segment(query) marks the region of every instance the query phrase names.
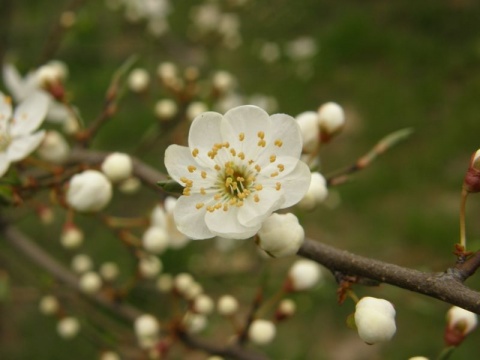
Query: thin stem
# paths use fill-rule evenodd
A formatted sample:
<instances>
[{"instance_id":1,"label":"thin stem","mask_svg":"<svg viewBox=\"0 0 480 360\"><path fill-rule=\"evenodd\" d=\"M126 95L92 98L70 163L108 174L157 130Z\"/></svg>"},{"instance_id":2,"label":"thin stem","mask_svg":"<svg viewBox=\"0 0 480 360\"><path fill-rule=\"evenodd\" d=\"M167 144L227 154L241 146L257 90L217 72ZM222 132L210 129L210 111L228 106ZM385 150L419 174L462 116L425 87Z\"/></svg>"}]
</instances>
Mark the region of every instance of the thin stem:
<instances>
[{"instance_id":1,"label":"thin stem","mask_svg":"<svg viewBox=\"0 0 480 360\"><path fill-rule=\"evenodd\" d=\"M460 213L460 245L464 248L462 249L466 250L466 241L465 220L466 204L468 193L468 191L464 188L462 188L461 196Z\"/></svg>"}]
</instances>

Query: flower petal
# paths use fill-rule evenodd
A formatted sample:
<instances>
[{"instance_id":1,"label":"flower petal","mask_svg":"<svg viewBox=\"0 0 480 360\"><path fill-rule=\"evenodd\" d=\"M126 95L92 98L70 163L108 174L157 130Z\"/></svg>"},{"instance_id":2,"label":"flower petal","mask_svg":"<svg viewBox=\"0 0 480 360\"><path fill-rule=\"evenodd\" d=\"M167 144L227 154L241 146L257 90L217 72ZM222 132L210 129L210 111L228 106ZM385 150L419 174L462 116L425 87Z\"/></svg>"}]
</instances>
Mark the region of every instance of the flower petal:
<instances>
[{"instance_id":1,"label":"flower petal","mask_svg":"<svg viewBox=\"0 0 480 360\"><path fill-rule=\"evenodd\" d=\"M27 135L38 128L43 121L47 112L50 100L46 94L41 92L35 92L19 104L14 111L13 118L10 124L10 133L13 137Z\"/></svg>"},{"instance_id":2,"label":"flower petal","mask_svg":"<svg viewBox=\"0 0 480 360\"><path fill-rule=\"evenodd\" d=\"M8 168L9 168L10 162L6 153L5 152L1 152L0 155L0 177L1 177L7 172Z\"/></svg>"},{"instance_id":3,"label":"flower petal","mask_svg":"<svg viewBox=\"0 0 480 360\"><path fill-rule=\"evenodd\" d=\"M228 139L234 149L238 152L240 151L244 153L247 159L257 159L260 153L264 151L265 147L260 145L260 140L259 133L265 134L265 139L268 139L268 135L271 130L271 123L270 116L262 109L256 106L250 105L244 105L232 109L225 113L222 125L222 131L224 139ZM242 141L239 137L244 137Z\"/></svg>"},{"instance_id":4,"label":"flower petal","mask_svg":"<svg viewBox=\"0 0 480 360\"><path fill-rule=\"evenodd\" d=\"M1 134L6 132L8 127L8 123L11 117L12 113L11 99L7 96L0 92L0 130Z\"/></svg>"},{"instance_id":5,"label":"flower petal","mask_svg":"<svg viewBox=\"0 0 480 360\"><path fill-rule=\"evenodd\" d=\"M216 235L207 227L205 220L206 208L204 205L201 209L197 209L196 205L204 200L202 195L198 194L194 194L189 196L181 196L177 201L174 211L174 219L178 230L187 236L193 239L206 239Z\"/></svg>"},{"instance_id":6,"label":"flower petal","mask_svg":"<svg viewBox=\"0 0 480 360\"><path fill-rule=\"evenodd\" d=\"M214 166L215 162L208 156L208 152L211 151L214 144L223 142L220 128L220 124L222 120L222 115L215 112L204 112L196 117L193 121L190 128L188 142L190 150L198 149L198 154L195 159L204 166Z\"/></svg>"},{"instance_id":7,"label":"flower petal","mask_svg":"<svg viewBox=\"0 0 480 360\"><path fill-rule=\"evenodd\" d=\"M298 161L298 162L294 170L283 178L279 179L280 182L285 195L285 201L280 208L283 209L294 205L300 201L304 196L308 190L311 180L311 173L309 168L303 161Z\"/></svg>"},{"instance_id":8,"label":"flower petal","mask_svg":"<svg viewBox=\"0 0 480 360\"><path fill-rule=\"evenodd\" d=\"M165 160L164 160L167 171L172 178L183 186L186 184L181 179L186 178L193 181L192 191L198 190L201 188L207 188L213 185L216 178L213 170L209 168L199 165L196 158L193 157L189 148L184 146L173 144L168 147L165 152ZM202 170L206 175L205 179L202 176Z\"/></svg>"},{"instance_id":9,"label":"flower petal","mask_svg":"<svg viewBox=\"0 0 480 360\"><path fill-rule=\"evenodd\" d=\"M231 239L246 239L256 234L261 227L261 223L251 227L244 226L238 222L238 216L239 208L235 207L230 207L228 211L224 211L221 209L211 212L206 211L205 222L210 231L215 235Z\"/></svg>"},{"instance_id":10,"label":"flower petal","mask_svg":"<svg viewBox=\"0 0 480 360\"><path fill-rule=\"evenodd\" d=\"M10 162L18 161L23 159L36 149L39 146L45 135L45 131L42 130L30 135L13 138L7 150L7 155Z\"/></svg>"},{"instance_id":11,"label":"flower petal","mask_svg":"<svg viewBox=\"0 0 480 360\"><path fill-rule=\"evenodd\" d=\"M270 187L264 187L262 190L255 193L259 197L257 203L252 195L245 200L243 206L239 208L238 217L238 221L243 225L249 227L256 226L262 223L274 211L280 208L284 201L284 192L281 190L278 191Z\"/></svg>"},{"instance_id":12,"label":"flower petal","mask_svg":"<svg viewBox=\"0 0 480 360\"><path fill-rule=\"evenodd\" d=\"M17 101L25 96L25 87L22 79L17 69L13 65L9 64L5 64L3 67L3 77L4 83L9 92Z\"/></svg>"},{"instance_id":13,"label":"flower petal","mask_svg":"<svg viewBox=\"0 0 480 360\"><path fill-rule=\"evenodd\" d=\"M302 151L303 143L300 127L294 118L286 114L275 114L271 116L272 124L272 130L270 134L271 138L271 143L278 139L282 141L282 146L277 148L275 152L277 156L287 155L298 158L300 157Z\"/></svg>"}]
</instances>

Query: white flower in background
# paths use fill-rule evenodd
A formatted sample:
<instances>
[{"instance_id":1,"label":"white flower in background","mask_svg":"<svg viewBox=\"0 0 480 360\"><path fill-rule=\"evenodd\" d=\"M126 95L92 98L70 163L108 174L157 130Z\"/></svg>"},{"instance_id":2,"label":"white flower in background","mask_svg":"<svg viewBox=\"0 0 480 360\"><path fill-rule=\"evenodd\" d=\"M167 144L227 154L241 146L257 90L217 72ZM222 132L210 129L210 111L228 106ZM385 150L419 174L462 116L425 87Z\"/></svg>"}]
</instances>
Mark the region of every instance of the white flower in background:
<instances>
[{"instance_id":1,"label":"white flower in background","mask_svg":"<svg viewBox=\"0 0 480 360\"><path fill-rule=\"evenodd\" d=\"M183 323L189 333L194 334L198 333L205 329L208 323L207 319L204 315L191 312L187 312L184 317L183 319Z\"/></svg>"},{"instance_id":2,"label":"white flower in background","mask_svg":"<svg viewBox=\"0 0 480 360\"><path fill-rule=\"evenodd\" d=\"M55 164L61 164L65 162L69 156L70 152L70 146L66 140L58 131L54 130L48 130L43 140L38 148L37 152L40 158L46 161L51 162Z\"/></svg>"},{"instance_id":3,"label":"white flower in background","mask_svg":"<svg viewBox=\"0 0 480 360\"><path fill-rule=\"evenodd\" d=\"M280 48L278 44L274 42L266 42L261 45L261 47L259 53L260 58L267 63L273 63L277 61L280 57Z\"/></svg>"},{"instance_id":4,"label":"white flower in background","mask_svg":"<svg viewBox=\"0 0 480 360\"><path fill-rule=\"evenodd\" d=\"M88 170L75 175L71 178L68 190L67 189L66 199L67 203L75 210L83 212L94 212L102 209L110 202L112 195L112 185L105 175L98 171L94 170Z\"/></svg>"},{"instance_id":5,"label":"white flower in background","mask_svg":"<svg viewBox=\"0 0 480 360\"><path fill-rule=\"evenodd\" d=\"M117 264L113 262L105 262L100 266L99 271L100 275L104 280L109 281L113 281L118 278L118 276L120 272L119 268Z\"/></svg>"},{"instance_id":6,"label":"white flower in background","mask_svg":"<svg viewBox=\"0 0 480 360\"><path fill-rule=\"evenodd\" d=\"M76 273L79 274L85 273L93 268L93 262L92 260L88 255L84 254L77 254L72 258L71 265L72 270Z\"/></svg>"},{"instance_id":7,"label":"white flower in background","mask_svg":"<svg viewBox=\"0 0 480 360\"><path fill-rule=\"evenodd\" d=\"M166 231L168 235L168 243L169 247L174 249L178 249L182 248L186 246L190 240L189 237L182 233L178 230L174 220L174 211L177 201L177 199L173 197L167 197L164 201L163 205L157 205L153 210L151 214L151 222L152 226L158 227Z\"/></svg>"},{"instance_id":8,"label":"white flower in background","mask_svg":"<svg viewBox=\"0 0 480 360\"><path fill-rule=\"evenodd\" d=\"M128 77L128 83L130 90L131 90L138 93L143 92L148 88L150 81L150 76L148 72L144 69L142 68L137 68L133 70L132 70Z\"/></svg>"},{"instance_id":9,"label":"white flower in background","mask_svg":"<svg viewBox=\"0 0 480 360\"><path fill-rule=\"evenodd\" d=\"M165 165L171 177L185 187L182 196L178 199L174 211L174 216L178 229L186 235L194 239L203 239L216 236L245 239L257 233L263 221L275 210L289 207L300 201L308 189L310 182L310 171L307 165L299 160L302 148L302 139L298 125L292 117L284 114L269 115L260 108L247 105L232 109L223 116L217 113L209 112L199 115L192 123L189 134L189 147L170 145L165 152Z\"/></svg>"},{"instance_id":10,"label":"white flower in background","mask_svg":"<svg viewBox=\"0 0 480 360\"><path fill-rule=\"evenodd\" d=\"M345 116L343 108L338 104L334 102L327 102L321 106L318 110L318 116L320 129L322 136L327 136L328 138L334 135L343 129L345 122Z\"/></svg>"},{"instance_id":11,"label":"white flower in background","mask_svg":"<svg viewBox=\"0 0 480 360\"><path fill-rule=\"evenodd\" d=\"M214 303L212 299L207 295L203 294L200 294L194 298L193 305L193 309L195 313L207 315L211 313L213 311L214 307Z\"/></svg>"},{"instance_id":12,"label":"white flower in background","mask_svg":"<svg viewBox=\"0 0 480 360\"><path fill-rule=\"evenodd\" d=\"M57 313L60 308L60 305L57 298L55 296L51 295L46 295L41 298L39 305L39 309L42 314L47 315L52 315L56 313Z\"/></svg>"},{"instance_id":13,"label":"white flower in background","mask_svg":"<svg viewBox=\"0 0 480 360\"><path fill-rule=\"evenodd\" d=\"M356 305L355 316L355 322L360 338L368 344L374 344L389 341L394 335L396 331L395 316L396 312L392 304L387 300L370 297L363 297Z\"/></svg>"},{"instance_id":14,"label":"white flower in background","mask_svg":"<svg viewBox=\"0 0 480 360\"><path fill-rule=\"evenodd\" d=\"M115 352L111 351L104 351L106 352L102 352L102 353L100 356L99 360L121 360L120 356Z\"/></svg>"},{"instance_id":15,"label":"white flower in background","mask_svg":"<svg viewBox=\"0 0 480 360\"><path fill-rule=\"evenodd\" d=\"M422 356L415 356L408 359L409 360L430 360L426 357Z\"/></svg>"},{"instance_id":16,"label":"white flower in background","mask_svg":"<svg viewBox=\"0 0 480 360\"><path fill-rule=\"evenodd\" d=\"M146 348L152 347L158 340L159 333L160 329L160 325L157 319L153 315L147 314L143 314L136 318L134 325L134 331L141 347Z\"/></svg>"},{"instance_id":17,"label":"white flower in background","mask_svg":"<svg viewBox=\"0 0 480 360\"><path fill-rule=\"evenodd\" d=\"M44 120L48 105L48 98L41 93L34 93L28 97L17 106L14 111L12 110L11 99L0 92L0 177L6 173L11 163L24 159L39 146L45 135L44 130L35 132Z\"/></svg>"},{"instance_id":18,"label":"white flower in background","mask_svg":"<svg viewBox=\"0 0 480 360\"><path fill-rule=\"evenodd\" d=\"M128 178L132 175L133 167L133 163L131 158L128 154L117 152L115 152L108 155L104 160L101 165L101 170L107 177L110 181L115 182L119 182Z\"/></svg>"},{"instance_id":19,"label":"white flower in background","mask_svg":"<svg viewBox=\"0 0 480 360\"><path fill-rule=\"evenodd\" d=\"M61 234L60 238L60 242L63 247L68 249L72 249L77 248L83 243L84 237L83 231L72 223L67 223L64 227Z\"/></svg>"},{"instance_id":20,"label":"white flower in background","mask_svg":"<svg viewBox=\"0 0 480 360\"><path fill-rule=\"evenodd\" d=\"M79 282L79 288L84 292L88 294L94 294L98 292L101 288L102 286L102 281L101 277L95 272L93 271L89 271L81 275Z\"/></svg>"},{"instance_id":21,"label":"white flower in background","mask_svg":"<svg viewBox=\"0 0 480 360\"><path fill-rule=\"evenodd\" d=\"M238 311L239 305L239 304L236 298L230 295L223 295L218 299L217 304L217 310L220 315L225 316L230 316L234 314Z\"/></svg>"},{"instance_id":22,"label":"white flower in background","mask_svg":"<svg viewBox=\"0 0 480 360\"><path fill-rule=\"evenodd\" d=\"M291 41L286 44L285 51L286 53L292 60L297 61L307 60L315 56L318 50L317 45L314 38L307 36L303 36Z\"/></svg>"},{"instance_id":23,"label":"white flower in background","mask_svg":"<svg viewBox=\"0 0 480 360\"><path fill-rule=\"evenodd\" d=\"M62 81L66 78L68 71L65 64L56 61L52 61L34 71L30 72L23 78L15 67L10 64L3 65L3 78L5 86L17 102L22 101L34 93L40 92L46 96L48 100L48 108L46 116L46 120L59 123L65 121L70 116L70 112L64 105L57 101L44 89L43 85L48 79L53 80Z\"/></svg>"},{"instance_id":24,"label":"white flower in background","mask_svg":"<svg viewBox=\"0 0 480 360\"><path fill-rule=\"evenodd\" d=\"M151 226L143 233L142 238L142 244L145 249L150 252L158 255L164 252L167 248L169 244L168 237L168 233L163 228L156 226Z\"/></svg>"},{"instance_id":25,"label":"white flower in background","mask_svg":"<svg viewBox=\"0 0 480 360\"><path fill-rule=\"evenodd\" d=\"M167 0L123 0L125 8L125 16L128 21L133 22L137 22L144 19L147 23L147 29L153 36L159 36L165 33L169 29L167 18L171 10L170 2Z\"/></svg>"},{"instance_id":26,"label":"white flower in background","mask_svg":"<svg viewBox=\"0 0 480 360\"><path fill-rule=\"evenodd\" d=\"M140 273L143 277L151 279L152 278L156 276L161 272L163 268L163 264L160 259L155 256L151 255L148 255L141 258L138 264L138 269Z\"/></svg>"},{"instance_id":27,"label":"white flower in background","mask_svg":"<svg viewBox=\"0 0 480 360\"><path fill-rule=\"evenodd\" d=\"M178 107L175 101L174 101L170 99L162 99L158 101L157 101L154 108L154 112L155 114L160 120L165 121L171 120L178 112Z\"/></svg>"},{"instance_id":28,"label":"white flower in background","mask_svg":"<svg viewBox=\"0 0 480 360\"><path fill-rule=\"evenodd\" d=\"M59 336L65 339L71 339L75 337L78 333L80 330L80 323L77 318L76 318L68 316L59 320L57 324L57 332Z\"/></svg>"},{"instance_id":29,"label":"white flower in background","mask_svg":"<svg viewBox=\"0 0 480 360\"><path fill-rule=\"evenodd\" d=\"M191 103L187 106L186 113L187 118L191 121L201 114L208 111L208 107L207 106L204 102L200 101L195 101Z\"/></svg>"},{"instance_id":30,"label":"white flower in background","mask_svg":"<svg viewBox=\"0 0 480 360\"><path fill-rule=\"evenodd\" d=\"M296 116L296 119L300 127L301 132L303 141L303 150L307 153L311 153L315 151L318 147L320 140L320 129L318 121L318 113L313 111L306 111Z\"/></svg>"},{"instance_id":31,"label":"white flower in background","mask_svg":"<svg viewBox=\"0 0 480 360\"><path fill-rule=\"evenodd\" d=\"M230 73L226 71L221 70L214 73L212 79L212 84L214 88L222 94L228 92L234 88L236 80L234 76Z\"/></svg>"},{"instance_id":32,"label":"white flower in background","mask_svg":"<svg viewBox=\"0 0 480 360\"><path fill-rule=\"evenodd\" d=\"M262 319L255 319L251 324L249 328L248 334L248 338L254 343L258 345L264 345L270 343L274 338L276 334L276 328L274 323L270 321Z\"/></svg>"},{"instance_id":33,"label":"white flower in background","mask_svg":"<svg viewBox=\"0 0 480 360\"><path fill-rule=\"evenodd\" d=\"M278 320L282 320L290 317L294 315L296 311L296 306L295 302L291 299L283 299L279 304L276 310L275 318Z\"/></svg>"},{"instance_id":34,"label":"white flower in background","mask_svg":"<svg viewBox=\"0 0 480 360\"><path fill-rule=\"evenodd\" d=\"M297 217L293 213L281 214L274 213L267 218L258 232L258 246L270 256L275 258L288 256L296 254L298 250L304 241L305 233L303 228L300 224Z\"/></svg>"},{"instance_id":35,"label":"white flower in background","mask_svg":"<svg viewBox=\"0 0 480 360\"><path fill-rule=\"evenodd\" d=\"M300 259L295 262L291 267L288 274L289 285L292 291L300 291L309 289L313 287L322 279L322 275L320 267L317 263L311 260L305 259Z\"/></svg>"},{"instance_id":36,"label":"white flower in background","mask_svg":"<svg viewBox=\"0 0 480 360\"><path fill-rule=\"evenodd\" d=\"M299 207L306 210L311 210L315 208L318 204L322 202L326 199L328 195L328 191L326 179L321 174L317 172L313 172L311 175L311 181L310 186L306 194L298 204Z\"/></svg>"}]
</instances>

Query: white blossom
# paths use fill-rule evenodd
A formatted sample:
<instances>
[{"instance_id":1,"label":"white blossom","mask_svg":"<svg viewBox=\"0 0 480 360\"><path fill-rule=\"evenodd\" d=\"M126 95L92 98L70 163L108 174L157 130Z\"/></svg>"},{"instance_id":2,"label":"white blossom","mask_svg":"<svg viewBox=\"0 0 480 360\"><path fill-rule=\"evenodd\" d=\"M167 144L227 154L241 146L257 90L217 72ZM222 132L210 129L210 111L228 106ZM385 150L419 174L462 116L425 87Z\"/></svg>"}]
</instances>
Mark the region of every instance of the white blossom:
<instances>
[{"instance_id":1,"label":"white blossom","mask_svg":"<svg viewBox=\"0 0 480 360\"><path fill-rule=\"evenodd\" d=\"M295 262L290 269L288 275L290 282L291 289L295 291L300 291L309 289L316 285L321 279L321 273L320 266L315 262L311 260L305 259L300 259Z\"/></svg>"},{"instance_id":2,"label":"white blossom","mask_svg":"<svg viewBox=\"0 0 480 360\"><path fill-rule=\"evenodd\" d=\"M41 159L51 162L55 164L61 164L66 161L70 154L70 146L66 140L58 131L54 130L48 130L43 140L40 144L37 151L38 154Z\"/></svg>"},{"instance_id":3,"label":"white blossom","mask_svg":"<svg viewBox=\"0 0 480 360\"><path fill-rule=\"evenodd\" d=\"M35 132L43 121L46 114L48 103L48 98L42 93L36 92L29 96L16 107L14 111L12 110L11 99L0 92L0 177L4 175L12 162L16 162L25 158L39 146L45 135L43 130Z\"/></svg>"},{"instance_id":4,"label":"white blossom","mask_svg":"<svg viewBox=\"0 0 480 360\"><path fill-rule=\"evenodd\" d=\"M257 233L262 223L273 211L294 205L305 195L310 182L310 171L307 165L299 160L302 146L301 134L298 125L294 119L284 114L277 114L270 117L266 112L256 106L241 106L228 111L224 116L214 112L200 114L192 123L189 134L189 147L170 145L165 152L165 165L171 177L185 187L182 195L177 201L174 212L175 221L179 230L193 239L204 239L216 236L245 239Z\"/></svg>"},{"instance_id":5,"label":"white blossom","mask_svg":"<svg viewBox=\"0 0 480 360\"><path fill-rule=\"evenodd\" d=\"M386 300L370 297L364 297L356 304L355 317L355 323L360 337L365 343L372 344L389 341L394 335L396 331L395 316L396 312L392 304Z\"/></svg>"},{"instance_id":6,"label":"white blossom","mask_svg":"<svg viewBox=\"0 0 480 360\"><path fill-rule=\"evenodd\" d=\"M270 343L274 338L276 334L276 328L274 323L270 321L262 319L255 319L251 324L249 328L248 335L249 339L254 343L260 345L264 345Z\"/></svg>"},{"instance_id":7,"label":"white blossom","mask_svg":"<svg viewBox=\"0 0 480 360\"><path fill-rule=\"evenodd\" d=\"M108 204L112 196L112 185L105 175L98 171L94 170L88 170L75 175L71 178L66 197L67 203L75 210L83 212L93 212L101 210Z\"/></svg>"},{"instance_id":8,"label":"white blossom","mask_svg":"<svg viewBox=\"0 0 480 360\"><path fill-rule=\"evenodd\" d=\"M128 178L132 175L133 167L133 163L131 158L128 154L117 152L115 152L108 155L104 160L101 165L101 170L107 177L110 181L114 182L118 182L124 180Z\"/></svg>"},{"instance_id":9,"label":"white blossom","mask_svg":"<svg viewBox=\"0 0 480 360\"><path fill-rule=\"evenodd\" d=\"M342 107L338 104L334 102L329 102L324 104L318 109L318 113L319 123L322 133L325 132L328 136L332 136L338 132L343 128L345 121L345 115Z\"/></svg>"},{"instance_id":10,"label":"white blossom","mask_svg":"<svg viewBox=\"0 0 480 360\"><path fill-rule=\"evenodd\" d=\"M267 218L263 223L258 233L258 238L257 242L258 246L270 256L275 258L288 256L296 254L298 250L304 241L305 233L303 228L300 224L297 217L293 213L280 214L274 213Z\"/></svg>"},{"instance_id":11,"label":"white blossom","mask_svg":"<svg viewBox=\"0 0 480 360\"><path fill-rule=\"evenodd\" d=\"M80 329L80 324L77 318L72 317L68 316L69 317L64 317L58 321L57 326L57 332L59 336L65 339L70 339L75 337L78 333Z\"/></svg>"},{"instance_id":12,"label":"white blossom","mask_svg":"<svg viewBox=\"0 0 480 360\"><path fill-rule=\"evenodd\" d=\"M296 119L300 127L301 132L303 141L303 150L307 153L311 153L315 151L318 147L320 138L320 130L318 118L318 113L314 111L306 111L296 116Z\"/></svg>"}]
</instances>

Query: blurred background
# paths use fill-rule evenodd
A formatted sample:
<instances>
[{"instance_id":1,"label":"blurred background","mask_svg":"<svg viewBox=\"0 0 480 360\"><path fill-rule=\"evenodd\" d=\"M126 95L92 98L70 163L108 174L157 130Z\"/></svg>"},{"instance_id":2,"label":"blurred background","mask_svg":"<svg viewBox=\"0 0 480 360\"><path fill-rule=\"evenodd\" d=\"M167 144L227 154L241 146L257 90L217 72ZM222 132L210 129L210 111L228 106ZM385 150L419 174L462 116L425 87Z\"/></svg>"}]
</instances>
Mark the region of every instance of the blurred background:
<instances>
[{"instance_id":1,"label":"blurred background","mask_svg":"<svg viewBox=\"0 0 480 360\"><path fill-rule=\"evenodd\" d=\"M246 102L262 104L271 112L283 112L294 116L332 100L343 106L347 120L345 131L321 149L321 170L325 175L349 165L385 135L401 128L414 128L413 135L342 185L331 190L328 201L313 212L299 212L308 236L349 251L420 270L441 271L454 262L453 247L458 240L460 189L471 154L480 147L480 24L480 4L472 0L382 1L256 0L171 1L167 9L149 17L134 12L125 1L23 1L3 0L0 6L0 52L3 62L13 63L22 74L54 58L69 65L68 94L87 124L101 111L105 93L113 73L132 55L138 56L134 67L144 68L154 77L159 63L172 62L180 69L197 68L201 82L209 82L217 70L227 71L235 77L235 92ZM407 359L418 354L434 359L442 349L447 304L385 285L375 288L355 287L356 294L386 298L396 305L398 333L389 344L366 346L344 322L354 308L351 300L340 306L336 302L336 286L331 275L325 270L325 283L312 291L294 296L299 312L279 327L276 340L264 349L273 359L338 359ZM10 278L10 295L0 303L0 359L95 359L99 346L83 336L66 342L55 333L55 321L38 314L38 297L53 286L53 281L5 244L0 242L0 275ZM259 265L250 263L254 247L244 242L226 250L213 241L201 241L162 256L165 268L172 273L190 271L214 297L225 292L236 294L247 311L258 283ZM102 130L92 146L100 150L133 152L155 168L163 169L163 152L169 141L164 139L138 153L137 143L157 120L155 102L168 96L160 86L154 84L148 92L140 95L127 91L122 98L118 113ZM126 275L131 264L111 234L81 217L87 237L84 247L97 261L115 259ZM72 255L57 245L64 214L56 208L54 223L39 228L35 216L22 217L20 227L67 264ZM467 244L471 251L480 248L480 197L470 196L467 208ZM147 286L132 293L131 302L165 316L169 313L164 301ZM267 279L265 292L274 294L293 259L284 259L260 266ZM147 189L134 197L119 196L112 208L116 214L133 214L132 201L147 210L152 195ZM452 355L451 359L473 359L478 355L480 336L477 330ZM213 320L203 336L214 340L220 337L221 320ZM88 306L63 293L78 312L89 313ZM205 359L201 353L177 353L171 359ZM220 105L209 101L197 96L208 109L221 109ZM467 284L478 289L480 281L475 275Z\"/></svg>"}]
</instances>

